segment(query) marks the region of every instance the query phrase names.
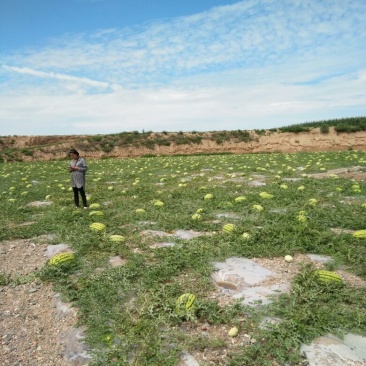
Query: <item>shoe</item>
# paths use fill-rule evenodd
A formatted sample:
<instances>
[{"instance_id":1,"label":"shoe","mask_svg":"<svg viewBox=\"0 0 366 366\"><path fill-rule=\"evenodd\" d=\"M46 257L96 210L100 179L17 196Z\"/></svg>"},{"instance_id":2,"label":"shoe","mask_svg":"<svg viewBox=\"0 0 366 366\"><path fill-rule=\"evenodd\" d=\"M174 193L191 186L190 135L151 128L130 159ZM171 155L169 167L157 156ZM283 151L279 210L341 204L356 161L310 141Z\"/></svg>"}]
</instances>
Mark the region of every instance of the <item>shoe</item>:
<instances>
[{"instance_id":1,"label":"shoe","mask_svg":"<svg viewBox=\"0 0 366 366\"><path fill-rule=\"evenodd\" d=\"M84 209L88 209L87 205L86 207L85 205Z\"/></svg>"}]
</instances>

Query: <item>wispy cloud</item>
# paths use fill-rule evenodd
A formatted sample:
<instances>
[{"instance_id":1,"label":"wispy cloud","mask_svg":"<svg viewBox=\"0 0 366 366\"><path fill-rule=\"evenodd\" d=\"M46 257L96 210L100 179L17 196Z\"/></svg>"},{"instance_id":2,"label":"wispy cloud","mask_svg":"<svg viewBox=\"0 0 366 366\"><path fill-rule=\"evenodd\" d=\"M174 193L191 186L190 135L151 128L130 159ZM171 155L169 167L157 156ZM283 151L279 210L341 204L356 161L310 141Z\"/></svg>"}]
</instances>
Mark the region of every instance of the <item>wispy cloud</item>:
<instances>
[{"instance_id":1,"label":"wispy cloud","mask_svg":"<svg viewBox=\"0 0 366 366\"><path fill-rule=\"evenodd\" d=\"M94 87L98 87L103 89L109 87L110 85L109 83L103 82L98 81L83 77L77 77L59 73L51 72L44 72L36 70L26 67L20 67L4 65L3 64L2 68L8 71L12 71L16 73L25 74L41 78L52 79L56 79L62 81L70 81L88 85Z\"/></svg>"},{"instance_id":2,"label":"wispy cloud","mask_svg":"<svg viewBox=\"0 0 366 366\"><path fill-rule=\"evenodd\" d=\"M362 0L323 0L319 2L308 0L247 0L232 5L217 7L200 14L144 24L135 28L99 30L91 34L69 35L53 41L44 47L1 56L4 64L0 71L0 97L5 108L0 111L0 118L13 121L22 120L26 112L35 125L44 121L72 121L70 129L78 133L97 133L103 123L103 131L115 131L141 129L166 130L240 128L270 127L320 118L333 118L366 113L365 47L366 39L366 3Z\"/></svg>"}]
</instances>

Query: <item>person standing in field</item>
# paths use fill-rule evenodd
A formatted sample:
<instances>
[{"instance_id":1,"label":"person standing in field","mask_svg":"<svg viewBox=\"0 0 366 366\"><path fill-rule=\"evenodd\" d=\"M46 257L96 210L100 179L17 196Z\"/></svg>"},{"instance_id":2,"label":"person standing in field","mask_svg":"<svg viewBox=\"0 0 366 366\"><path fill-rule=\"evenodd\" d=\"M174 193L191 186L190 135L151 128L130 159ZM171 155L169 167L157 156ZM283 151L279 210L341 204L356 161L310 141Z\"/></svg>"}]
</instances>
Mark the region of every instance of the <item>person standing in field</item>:
<instances>
[{"instance_id":1,"label":"person standing in field","mask_svg":"<svg viewBox=\"0 0 366 366\"><path fill-rule=\"evenodd\" d=\"M79 192L82 199L84 209L87 209L87 203L85 191L85 174L88 168L85 159L81 158L77 150L71 149L69 152L70 156L72 159L68 168L68 169L71 174L70 180L71 186L73 190L74 196L74 201L76 206L80 208L79 201Z\"/></svg>"}]
</instances>

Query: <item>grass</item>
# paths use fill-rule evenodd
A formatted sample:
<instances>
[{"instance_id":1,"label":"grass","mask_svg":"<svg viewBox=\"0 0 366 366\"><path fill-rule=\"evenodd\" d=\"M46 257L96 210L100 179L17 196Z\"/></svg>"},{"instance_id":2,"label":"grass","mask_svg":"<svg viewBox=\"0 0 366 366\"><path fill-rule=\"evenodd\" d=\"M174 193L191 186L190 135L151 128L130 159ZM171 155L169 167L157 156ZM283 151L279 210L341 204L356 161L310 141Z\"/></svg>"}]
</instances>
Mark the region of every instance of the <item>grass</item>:
<instances>
[{"instance_id":1,"label":"grass","mask_svg":"<svg viewBox=\"0 0 366 366\"><path fill-rule=\"evenodd\" d=\"M79 308L79 324L87 326L87 341L93 349L93 365L175 365L181 350L195 351L224 349L227 343L221 336L204 337L194 332L184 331L200 324L238 325L240 332L247 332L258 342L228 353L227 365L271 365L275 359L280 364L296 364L299 360L299 346L329 332L341 335L347 331L366 334L366 290L353 288L348 285L322 285L313 274L313 268L305 266L293 281L291 293L279 296L270 306L249 308L236 301L224 307L211 297L214 287L210 278L213 263L231 256L254 257L281 257L287 254L312 253L333 256L329 269L336 269L342 265L366 280L366 239L356 238L346 232L337 234L330 229L357 230L365 229L366 184L335 176L322 179L311 178L308 174L323 172L332 169L366 164L366 151L347 151L342 152L154 157L115 160L109 159L88 161L87 188L90 203L100 203L103 216L91 216L89 211L74 209L68 181L67 161L2 164L0 199L2 208L0 240L31 238L50 233L55 235L54 243L67 243L76 251L77 261L74 265L55 270L47 265L36 274L41 280L53 283L55 289ZM148 229L170 232L180 229L192 230L211 234L189 240L148 237L141 232ZM182 318L175 313L175 301L182 293L194 293L198 299L195 314ZM263 328L259 324L265 314L282 318L281 323ZM112 269L108 264L109 258L118 255L127 260L124 266ZM1 273L0 285L28 281ZM106 224L106 232L93 233L88 226L95 221ZM177 246L152 250L150 244L173 240ZM41 207L28 206L28 202L45 200L48 195L52 205ZM233 234L222 233L222 226L228 223L236 224ZM110 242L109 235L121 235L126 239L121 243ZM200 221L191 219L198 209L202 209ZM264 180L267 186L255 186L256 180ZM217 215L229 213L236 215L236 219ZM262 205L263 212L253 210L253 205ZM273 198L262 198L261 192L269 193ZM202 198L209 193L214 196L210 201ZM155 206L156 199L165 202L163 206ZM245 200L238 203L235 198L245 196ZM243 232L251 234L249 239L242 236ZM30 225L18 226L25 222L34 222ZM301 210L305 219L299 220Z\"/></svg>"}]
</instances>

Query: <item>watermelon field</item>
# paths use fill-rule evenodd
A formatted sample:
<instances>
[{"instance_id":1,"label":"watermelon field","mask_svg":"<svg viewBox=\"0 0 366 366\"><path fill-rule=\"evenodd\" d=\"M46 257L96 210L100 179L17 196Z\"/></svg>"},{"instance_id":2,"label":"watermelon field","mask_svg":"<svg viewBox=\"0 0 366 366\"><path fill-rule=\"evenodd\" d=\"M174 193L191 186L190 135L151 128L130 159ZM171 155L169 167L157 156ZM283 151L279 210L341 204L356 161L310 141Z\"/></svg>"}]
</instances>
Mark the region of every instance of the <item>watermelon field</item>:
<instances>
[{"instance_id":1,"label":"watermelon field","mask_svg":"<svg viewBox=\"0 0 366 366\"><path fill-rule=\"evenodd\" d=\"M320 281L312 263L299 264L299 271L292 281L290 292L275 296L269 305L248 306L238 299L222 302L218 295L219 291L212 279L213 263L230 257L255 258L281 258L309 253L329 256L333 258L323 269L330 271L344 270L366 281L366 183L362 178L366 171L366 151L349 151L340 152L284 153L233 155L215 155L144 157L133 159L111 159L87 160L86 190L89 206L88 210L75 208L69 185L68 160L44 162L2 164L0 181L1 225L0 242L20 238L35 238L47 234L54 234L49 244L66 243L74 253L70 260L47 262L37 272L24 276L0 273L0 286L39 280L52 284L55 292L61 293L64 301L71 301L78 310L79 326L86 327L86 341L92 350L92 365L176 365L183 350L195 356L221 351L226 356L220 361L200 358L202 365L301 365L300 345L328 333L342 335L348 332L366 335L366 287L343 281ZM219 330L237 328L239 334L248 334L255 342L243 344ZM282 320L267 327L259 326L265 315ZM123 265L114 267L108 262L117 256ZM176 301L184 294L195 295L185 299L190 304ZM193 234L187 238L173 235L178 231Z\"/></svg>"}]
</instances>

